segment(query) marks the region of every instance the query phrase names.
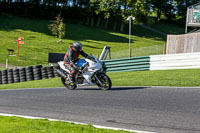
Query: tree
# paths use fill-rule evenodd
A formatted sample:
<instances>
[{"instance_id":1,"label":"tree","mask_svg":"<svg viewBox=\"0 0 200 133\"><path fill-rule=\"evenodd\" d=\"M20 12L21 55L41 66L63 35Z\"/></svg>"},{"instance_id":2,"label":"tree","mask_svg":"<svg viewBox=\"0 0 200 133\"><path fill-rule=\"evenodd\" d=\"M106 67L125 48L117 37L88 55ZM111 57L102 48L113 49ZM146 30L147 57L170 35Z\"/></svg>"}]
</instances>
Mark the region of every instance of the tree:
<instances>
[{"instance_id":1,"label":"tree","mask_svg":"<svg viewBox=\"0 0 200 133\"><path fill-rule=\"evenodd\" d=\"M61 16L61 13L59 14L54 18L56 19L52 21L51 20L52 24L49 24L48 27L52 33L54 35L61 40L63 37L64 39L65 33L65 23L64 25L63 20Z\"/></svg>"},{"instance_id":2,"label":"tree","mask_svg":"<svg viewBox=\"0 0 200 133\"><path fill-rule=\"evenodd\" d=\"M177 7L179 17L180 15L184 20L186 17L187 7L188 7L199 2L199 0L175 0Z\"/></svg>"},{"instance_id":3,"label":"tree","mask_svg":"<svg viewBox=\"0 0 200 133\"><path fill-rule=\"evenodd\" d=\"M151 7L149 8L153 8L151 9L157 13L157 21L159 21L163 12L163 11L165 8L165 4L166 4L168 0L146 0L147 2Z\"/></svg>"},{"instance_id":4,"label":"tree","mask_svg":"<svg viewBox=\"0 0 200 133\"><path fill-rule=\"evenodd\" d=\"M99 15L103 14L105 21L104 28L107 29L108 25L109 18L111 18L114 20L113 29L114 30L116 30L117 24L117 23L121 23L120 30L122 33L124 29L124 23L128 20L126 20L128 16L132 15L134 16L138 16L145 13L144 6L145 0L90 0L92 4L93 3L97 3L93 5L97 6L95 11L97 15ZM121 21L118 20L120 19Z\"/></svg>"},{"instance_id":5,"label":"tree","mask_svg":"<svg viewBox=\"0 0 200 133\"><path fill-rule=\"evenodd\" d=\"M171 20L176 18L175 11L176 13L175 4L176 4L174 0L170 0L166 1L163 11L165 16L168 20Z\"/></svg>"}]
</instances>

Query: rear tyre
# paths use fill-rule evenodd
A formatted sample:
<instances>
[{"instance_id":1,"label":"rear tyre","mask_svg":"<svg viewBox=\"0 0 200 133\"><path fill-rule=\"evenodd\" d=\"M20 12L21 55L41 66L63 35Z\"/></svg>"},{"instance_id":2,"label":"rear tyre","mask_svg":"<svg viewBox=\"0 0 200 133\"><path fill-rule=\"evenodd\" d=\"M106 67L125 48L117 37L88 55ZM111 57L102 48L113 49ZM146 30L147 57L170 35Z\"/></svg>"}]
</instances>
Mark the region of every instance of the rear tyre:
<instances>
[{"instance_id":1,"label":"rear tyre","mask_svg":"<svg viewBox=\"0 0 200 133\"><path fill-rule=\"evenodd\" d=\"M96 82L97 86L103 90L108 90L112 87L112 83L109 77L105 74L101 73L102 74L98 74L97 76L101 82L101 85L97 80Z\"/></svg>"},{"instance_id":2,"label":"rear tyre","mask_svg":"<svg viewBox=\"0 0 200 133\"><path fill-rule=\"evenodd\" d=\"M75 83L71 83L67 84L66 81L66 79L62 77L61 76L61 80L64 86L68 89L73 90L77 88L77 85Z\"/></svg>"}]
</instances>

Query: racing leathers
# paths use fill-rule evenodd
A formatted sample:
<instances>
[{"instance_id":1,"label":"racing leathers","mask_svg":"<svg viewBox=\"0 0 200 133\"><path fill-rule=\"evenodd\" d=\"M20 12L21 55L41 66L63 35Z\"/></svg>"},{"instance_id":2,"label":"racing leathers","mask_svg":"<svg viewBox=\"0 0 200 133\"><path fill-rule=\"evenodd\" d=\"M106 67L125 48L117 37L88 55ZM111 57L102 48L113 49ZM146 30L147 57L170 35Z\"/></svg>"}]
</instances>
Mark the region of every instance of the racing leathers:
<instances>
[{"instance_id":1,"label":"racing leathers","mask_svg":"<svg viewBox=\"0 0 200 133\"><path fill-rule=\"evenodd\" d=\"M69 68L70 72L70 78L72 79L69 79L73 82L75 82L75 76L77 73L79 69L79 67L75 64L78 59L79 55L81 55L86 58L88 57L88 53L87 55L84 51L76 52L71 45L70 47L69 45L69 47L65 55L64 60L64 64Z\"/></svg>"}]
</instances>

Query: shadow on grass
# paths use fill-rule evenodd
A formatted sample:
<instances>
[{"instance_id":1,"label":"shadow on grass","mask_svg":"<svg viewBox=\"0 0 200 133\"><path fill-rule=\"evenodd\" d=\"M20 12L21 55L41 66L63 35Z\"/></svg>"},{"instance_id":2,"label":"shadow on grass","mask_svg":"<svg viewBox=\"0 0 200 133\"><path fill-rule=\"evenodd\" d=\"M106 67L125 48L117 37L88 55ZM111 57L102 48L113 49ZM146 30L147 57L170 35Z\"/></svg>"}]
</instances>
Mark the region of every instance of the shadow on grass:
<instances>
[{"instance_id":1,"label":"shadow on grass","mask_svg":"<svg viewBox=\"0 0 200 133\"><path fill-rule=\"evenodd\" d=\"M93 28L77 24L74 24L66 23L66 35L65 39L81 41L90 40L100 41L113 42L117 42L121 43L128 42L128 38L123 37L121 36L110 34L109 31L102 30L97 28ZM11 16L10 17L6 16L0 16L0 30L3 31L13 31L18 29L31 31L41 33L53 36L48 28L49 23L50 25L50 20L31 19L27 18L23 18ZM34 38L34 36L30 36L29 39Z\"/></svg>"},{"instance_id":2,"label":"shadow on grass","mask_svg":"<svg viewBox=\"0 0 200 133\"><path fill-rule=\"evenodd\" d=\"M100 41L110 42L127 43L129 39L128 38L117 35L112 34L111 35L109 31L103 30L99 28L94 28L77 24L74 24L66 23L66 35L65 39L81 41L91 40ZM50 25L50 20L46 20L32 19L26 18L14 17L0 16L0 30L11 31L18 29L26 30L30 30L34 32L44 33L44 34L53 36L48 28L49 23ZM133 34L140 37L153 38L157 38L157 40L163 40L165 39L161 36L157 34L152 33L152 32L145 29L138 25L134 25L133 28ZM128 27L126 25L125 30L126 31L128 31ZM128 32L124 32L124 34L128 34ZM30 38L35 38L32 36L30 36ZM134 42L137 40L131 40Z\"/></svg>"}]
</instances>

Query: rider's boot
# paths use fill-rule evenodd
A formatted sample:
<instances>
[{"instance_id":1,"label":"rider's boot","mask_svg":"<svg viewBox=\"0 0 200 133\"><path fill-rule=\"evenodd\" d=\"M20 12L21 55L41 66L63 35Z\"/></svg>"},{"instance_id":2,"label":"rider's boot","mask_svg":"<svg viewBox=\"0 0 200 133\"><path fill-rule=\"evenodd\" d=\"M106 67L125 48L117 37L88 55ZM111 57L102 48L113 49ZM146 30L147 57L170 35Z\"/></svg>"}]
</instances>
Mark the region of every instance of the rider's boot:
<instances>
[{"instance_id":1,"label":"rider's boot","mask_svg":"<svg viewBox=\"0 0 200 133\"><path fill-rule=\"evenodd\" d=\"M70 83L75 83L75 77L70 75L69 78Z\"/></svg>"}]
</instances>

